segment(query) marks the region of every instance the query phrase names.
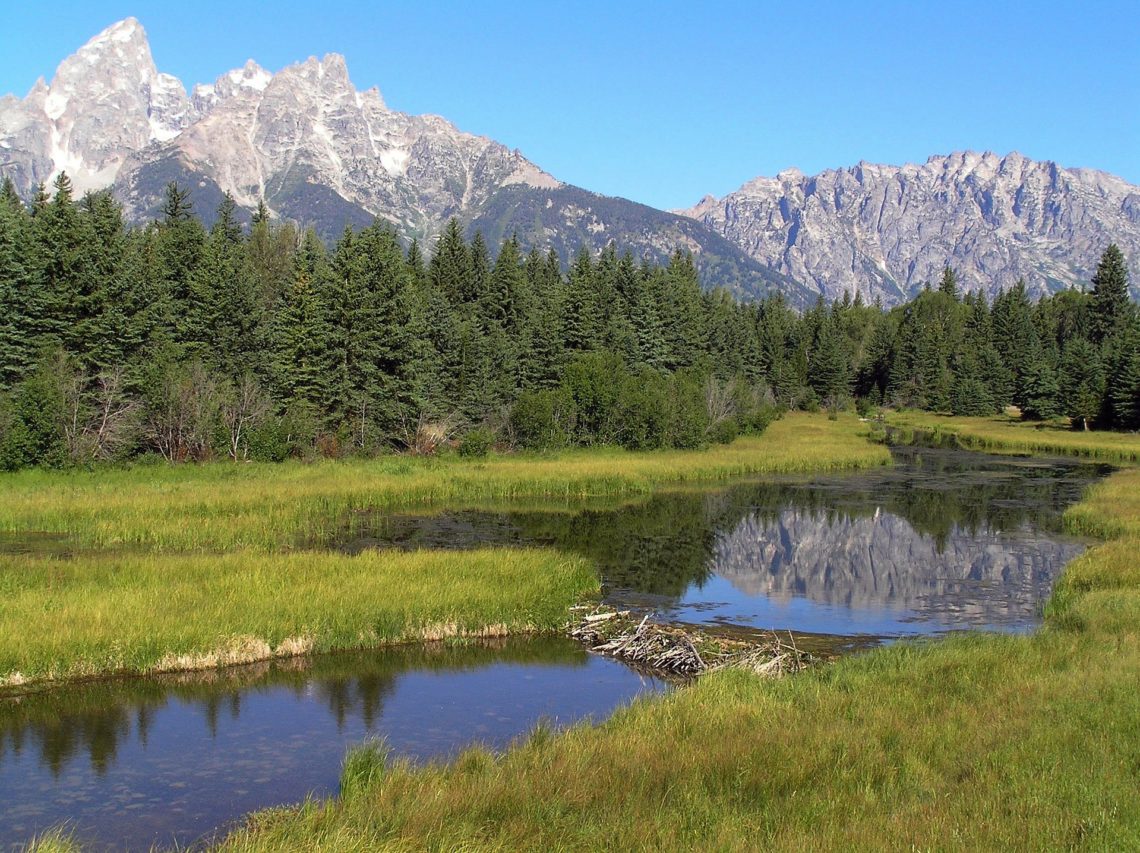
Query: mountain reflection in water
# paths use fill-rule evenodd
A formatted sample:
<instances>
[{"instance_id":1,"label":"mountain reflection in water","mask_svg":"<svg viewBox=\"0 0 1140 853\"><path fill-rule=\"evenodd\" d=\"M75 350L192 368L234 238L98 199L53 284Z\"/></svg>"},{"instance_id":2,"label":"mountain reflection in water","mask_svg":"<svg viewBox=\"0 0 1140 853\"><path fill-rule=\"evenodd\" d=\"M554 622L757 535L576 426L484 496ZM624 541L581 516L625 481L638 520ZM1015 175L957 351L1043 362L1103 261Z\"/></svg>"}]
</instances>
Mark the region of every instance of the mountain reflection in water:
<instances>
[{"instance_id":1,"label":"mountain reflection in water","mask_svg":"<svg viewBox=\"0 0 1140 853\"><path fill-rule=\"evenodd\" d=\"M655 494L642 501L476 507L423 515L358 514L350 519L335 546L351 551L374 547L464 549L484 544L546 545L583 554L600 566L607 602L681 621L831 634L888 637L974 628L1020 631L1032 627L1061 567L1081 551L1081 543L1062 534L1061 514L1106 468L1063 460L1031 460L950 450L898 447L892 467L863 473L809 478L788 477Z\"/></svg>"}]
</instances>

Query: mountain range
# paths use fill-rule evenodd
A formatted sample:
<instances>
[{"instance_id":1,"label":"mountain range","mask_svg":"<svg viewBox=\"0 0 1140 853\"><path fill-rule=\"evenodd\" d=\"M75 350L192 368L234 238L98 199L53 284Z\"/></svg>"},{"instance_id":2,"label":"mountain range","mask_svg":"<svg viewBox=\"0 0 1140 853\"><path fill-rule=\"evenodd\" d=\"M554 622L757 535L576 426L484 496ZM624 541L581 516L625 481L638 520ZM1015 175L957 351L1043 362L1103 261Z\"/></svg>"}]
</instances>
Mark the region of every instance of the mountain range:
<instances>
[{"instance_id":1,"label":"mountain range","mask_svg":"<svg viewBox=\"0 0 1140 853\"><path fill-rule=\"evenodd\" d=\"M494 140L463 132L441 116L404 114L390 109L377 89L356 90L343 57L332 53L271 73L252 62L188 91L178 78L158 72L142 25L130 17L106 29L61 63L50 84L40 78L25 98L0 97L0 169L26 198L65 170L78 191L111 187L132 222L144 222L156 216L170 180L192 189L196 211L208 222L226 191L247 214L263 200L275 216L313 226L327 238L380 217L406 238L430 243L452 216L493 244L515 232L526 245L555 248L566 260L583 246L595 252L611 241L641 257L662 261L677 247L692 250L706 286L722 286L747 299L779 290L796 306L856 291L890 305L902 301L951 263L965 285L993 292L1023 277L1036 295L1087 281L1104 245L1115 240L1133 261L1133 281L1140 283L1140 189L1108 174L1010 156L964 153L930 159L925 165L896 167L864 164L811 177L789 170L772 179L757 178L723 199L708 197L689 210L669 212L565 184L516 151Z\"/></svg>"}]
</instances>

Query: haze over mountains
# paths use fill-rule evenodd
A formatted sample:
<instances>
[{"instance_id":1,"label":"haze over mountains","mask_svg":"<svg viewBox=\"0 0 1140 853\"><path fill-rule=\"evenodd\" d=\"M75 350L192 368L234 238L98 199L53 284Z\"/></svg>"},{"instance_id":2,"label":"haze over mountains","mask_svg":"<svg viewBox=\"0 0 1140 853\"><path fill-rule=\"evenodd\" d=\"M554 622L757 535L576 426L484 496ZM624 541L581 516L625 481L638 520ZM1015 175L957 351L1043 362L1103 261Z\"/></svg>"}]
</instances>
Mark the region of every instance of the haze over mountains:
<instances>
[{"instance_id":1,"label":"haze over mountains","mask_svg":"<svg viewBox=\"0 0 1140 853\"><path fill-rule=\"evenodd\" d=\"M341 55L312 58L272 74L252 61L190 91L154 64L143 27L131 17L106 29L60 65L50 85L40 79L24 99L0 97L0 169L26 198L65 169L79 191L112 186L133 222L153 218L169 180L193 188L196 210L208 220L226 191L248 212L263 199L275 215L308 224L330 237L380 216L406 237L430 241L453 216L494 244L515 231L526 244L556 248L566 260L583 245L595 251L609 242L658 261L679 246L693 251L706 286L726 286L738 295L754 297L779 288L797 305L856 291L890 305L903 300L950 262L966 285L994 292L1024 276L1034 294L1087 281L1105 245L1115 240L1131 260L1133 286L1140 282L1140 189L1105 173L1034 162L1018 155L962 154L932 158L923 166L890 167L867 164L810 177L788 170L774 179L757 178L722 200L707 198L690 210L671 213L564 184L516 151L490 139L462 132L441 116L411 116L388 109L378 89L356 90Z\"/></svg>"}]
</instances>

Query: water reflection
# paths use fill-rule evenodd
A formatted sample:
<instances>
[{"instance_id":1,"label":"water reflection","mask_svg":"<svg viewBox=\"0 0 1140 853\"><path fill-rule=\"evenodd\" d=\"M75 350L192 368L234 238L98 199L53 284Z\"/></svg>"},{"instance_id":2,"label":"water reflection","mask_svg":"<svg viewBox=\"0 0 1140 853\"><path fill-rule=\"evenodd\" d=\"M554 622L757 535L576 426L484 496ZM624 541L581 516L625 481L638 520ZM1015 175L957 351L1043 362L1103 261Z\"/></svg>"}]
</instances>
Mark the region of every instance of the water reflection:
<instances>
[{"instance_id":1,"label":"water reflection","mask_svg":"<svg viewBox=\"0 0 1140 853\"><path fill-rule=\"evenodd\" d=\"M107 681L66 687L0 700L0 847L25 842L36 832L65 820L96 847L149 848L152 844L189 843L223 824L257 808L335 793L340 762L347 748L368 736L384 736L397 754L421 760L450 758L474 742L501 748L545 719L562 725L587 717L602 718L641 692L663 690L665 685L605 659L587 655L577 644L558 638L503 641L462 648L442 646L300 659L221 670L202 675Z\"/></svg>"},{"instance_id":2,"label":"water reflection","mask_svg":"<svg viewBox=\"0 0 1140 853\"><path fill-rule=\"evenodd\" d=\"M664 493L633 504L472 509L430 515L356 516L342 536L340 547L466 548L479 544L545 544L582 553L600 565L608 599L615 604L651 609L686 622L714 622L845 635L866 634L885 637L977 627L1022 630L1036 623L1038 609L1060 569L1082 546L1061 533L1061 514L1105 468L1057 460L1028 460L941 449L894 448L895 466L862 474L746 483L723 489Z\"/></svg>"}]
</instances>

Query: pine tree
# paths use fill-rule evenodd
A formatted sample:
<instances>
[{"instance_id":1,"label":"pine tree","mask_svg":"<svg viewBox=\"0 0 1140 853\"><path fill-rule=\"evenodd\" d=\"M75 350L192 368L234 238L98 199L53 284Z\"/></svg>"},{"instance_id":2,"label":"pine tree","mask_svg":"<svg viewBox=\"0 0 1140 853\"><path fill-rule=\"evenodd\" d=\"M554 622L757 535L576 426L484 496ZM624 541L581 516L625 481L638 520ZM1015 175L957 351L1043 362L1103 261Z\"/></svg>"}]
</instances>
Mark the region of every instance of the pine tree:
<instances>
[{"instance_id":1,"label":"pine tree","mask_svg":"<svg viewBox=\"0 0 1140 853\"><path fill-rule=\"evenodd\" d=\"M1011 290L1003 292L995 299L992 311L993 333L994 344L1006 369L1010 372L1013 389L1012 400L1017 405L1023 405L1021 390L1024 386L1023 377L1031 357L1040 351L1042 344L1033 322L1032 307L1029 301L1024 282L1019 280Z\"/></svg>"},{"instance_id":2,"label":"pine tree","mask_svg":"<svg viewBox=\"0 0 1140 853\"><path fill-rule=\"evenodd\" d=\"M164 301L170 313L166 320L172 337L180 342L185 340L189 331L186 323L192 316L191 305L191 290L205 244L206 234L199 220L193 213L189 192L172 182L167 186L162 218L158 228L157 256L160 266L160 274L167 297Z\"/></svg>"},{"instance_id":3,"label":"pine tree","mask_svg":"<svg viewBox=\"0 0 1140 853\"><path fill-rule=\"evenodd\" d=\"M34 365L36 342L35 314L41 309L33 303L34 283L27 263L31 253L31 219L17 197L13 202L14 188L6 177L0 197L0 392L12 386L28 373Z\"/></svg>"},{"instance_id":4,"label":"pine tree","mask_svg":"<svg viewBox=\"0 0 1140 853\"><path fill-rule=\"evenodd\" d=\"M295 256L293 285L282 301L273 323L270 371L274 388L280 399L300 404L314 411L321 405L327 394L325 387L328 358L329 332L325 322L327 316L321 301L322 294L327 286L328 271L324 248L316 234L310 229L305 235L300 249Z\"/></svg>"},{"instance_id":5,"label":"pine tree","mask_svg":"<svg viewBox=\"0 0 1140 853\"><path fill-rule=\"evenodd\" d=\"M665 287L662 315L668 355L667 367L671 370L685 369L694 366L706 350L708 339L708 333L702 303L700 283L691 252L677 250L671 257L665 271Z\"/></svg>"},{"instance_id":6,"label":"pine tree","mask_svg":"<svg viewBox=\"0 0 1140 853\"><path fill-rule=\"evenodd\" d=\"M436 250L431 259L429 266L429 273L433 285L453 306L468 300L472 278L471 259L457 219L450 219L438 240Z\"/></svg>"},{"instance_id":7,"label":"pine tree","mask_svg":"<svg viewBox=\"0 0 1140 853\"><path fill-rule=\"evenodd\" d=\"M40 346L46 348L54 346L66 347L76 343L77 325L82 318L82 294L84 283L84 233L78 210L72 195L72 185L65 171L54 180L54 196L33 218L38 267L37 301L39 313L36 332L41 336Z\"/></svg>"},{"instance_id":8,"label":"pine tree","mask_svg":"<svg viewBox=\"0 0 1140 853\"><path fill-rule=\"evenodd\" d=\"M593 351L599 347L602 329L593 265L588 251L583 245L570 269L563 304L563 346L568 354Z\"/></svg>"},{"instance_id":9,"label":"pine tree","mask_svg":"<svg viewBox=\"0 0 1140 853\"><path fill-rule=\"evenodd\" d=\"M956 272L947 264L943 270L939 284L938 291L943 294L953 299L957 300L959 295Z\"/></svg>"},{"instance_id":10,"label":"pine tree","mask_svg":"<svg viewBox=\"0 0 1140 853\"><path fill-rule=\"evenodd\" d=\"M810 359L809 384L827 408L835 409L850 391L852 381L847 356L842 345L834 320L827 318L818 329Z\"/></svg>"},{"instance_id":11,"label":"pine tree","mask_svg":"<svg viewBox=\"0 0 1140 853\"><path fill-rule=\"evenodd\" d=\"M954 380L950 396L950 410L952 414L962 416L979 416L992 415L995 410L995 403L991 391L983 380L977 360L972 354L967 354L958 363L954 372Z\"/></svg>"},{"instance_id":12,"label":"pine tree","mask_svg":"<svg viewBox=\"0 0 1140 853\"><path fill-rule=\"evenodd\" d=\"M1105 396L1107 404L1107 422L1117 429L1136 430L1140 429L1140 318L1136 318L1125 333L1121 335L1122 343L1120 354L1112 368L1108 381Z\"/></svg>"},{"instance_id":13,"label":"pine tree","mask_svg":"<svg viewBox=\"0 0 1140 853\"><path fill-rule=\"evenodd\" d=\"M77 357L81 368L94 371L109 371L125 363L131 337L127 330L133 325L137 304L135 295L131 291L136 282L128 276L127 264L128 238L121 207L107 191L86 194L80 205L84 237L82 252L78 313L74 333L68 343L69 351Z\"/></svg>"},{"instance_id":14,"label":"pine tree","mask_svg":"<svg viewBox=\"0 0 1140 853\"><path fill-rule=\"evenodd\" d=\"M1131 318L1133 310L1128 295L1128 274L1123 254L1116 244L1111 244L1102 255L1092 280L1093 285L1089 306L1089 329L1091 342L1099 344L1126 327Z\"/></svg>"},{"instance_id":15,"label":"pine tree","mask_svg":"<svg viewBox=\"0 0 1140 853\"><path fill-rule=\"evenodd\" d=\"M1028 360L1021 378L1022 387L1020 393L1022 418L1026 420L1047 420L1058 417L1061 413L1058 397L1060 393L1055 371L1046 358L1038 352Z\"/></svg>"},{"instance_id":16,"label":"pine tree","mask_svg":"<svg viewBox=\"0 0 1140 853\"><path fill-rule=\"evenodd\" d=\"M227 193L223 198L191 281L184 332L189 354L233 381L253 369L264 370L258 346L263 300L258 287L251 277L242 229L236 218L236 202Z\"/></svg>"},{"instance_id":17,"label":"pine tree","mask_svg":"<svg viewBox=\"0 0 1140 853\"><path fill-rule=\"evenodd\" d=\"M1074 338L1066 343L1059 367L1059 401L1062 413L1070 418L1074 426L1087 430L1090 424L1101 413L1105 391L1105 380L1097 348L1082 338Z\"/></svg>"},{"instance_id":18,"label":"pine tree","mask_svg":"<svg viewBox=\"0 0 1140 853\"><path fill-rule=\"evenodd\" d=\"M526 320L530 332L523 337L528 345L520 354L523 389L552 388L559 383L566 354L563 344L565 336L564 325L565 284L561 272L561 264L556 252L552 248L544 258L535 248L531 250L525 265L528 288L533 295L533 312Z\"/></svg>"}]
</instances>

